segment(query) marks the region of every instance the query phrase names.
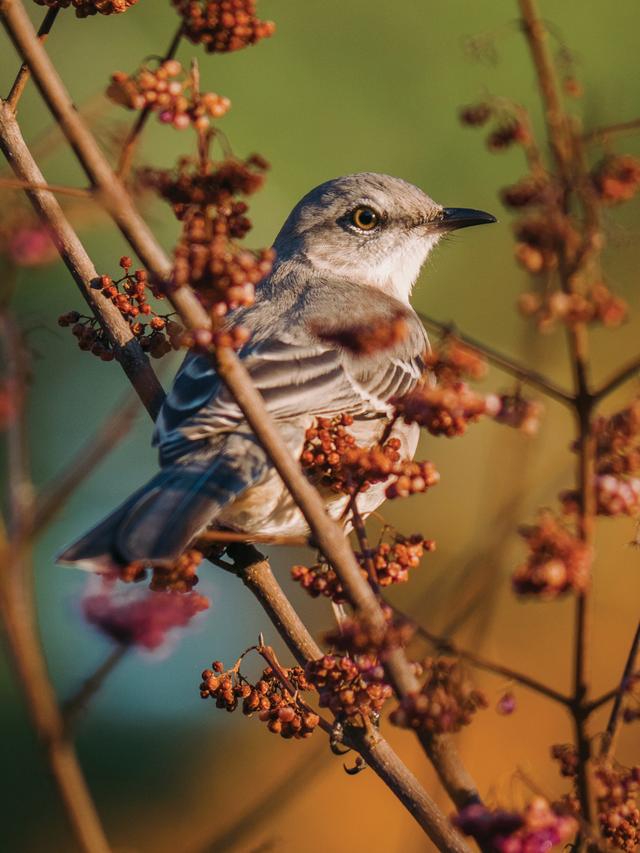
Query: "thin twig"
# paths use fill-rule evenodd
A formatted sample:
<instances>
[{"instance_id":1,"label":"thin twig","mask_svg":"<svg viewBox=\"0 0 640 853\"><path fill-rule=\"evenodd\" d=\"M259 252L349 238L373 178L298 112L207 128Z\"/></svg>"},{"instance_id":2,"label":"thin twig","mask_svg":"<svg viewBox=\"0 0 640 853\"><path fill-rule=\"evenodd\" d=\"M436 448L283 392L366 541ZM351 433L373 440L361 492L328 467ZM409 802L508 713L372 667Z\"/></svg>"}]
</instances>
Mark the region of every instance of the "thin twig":
<instances>
[{"instance_id":1,"label":"thin twig","mask_svg":"<svg viewBox=\"0 0 640 853\"><path fill-rule=\"evenodd\" d=\"M149 117L152 111L152 107L148 105L141 111L129 133L123 145L117 169L117 176L125 182L128 176L136 149ZM178 28L166 53L162 60L165 61L172 59L175 55L178 49L183 33L183 25L181 24Z\"/></svg>"},{"instance_id":2,"label":"thin twig","mask_svg":"<svg viewBox=\"0 0 640 853\"><path fill-rule=\"evenodd\" d=\"M45 190L56 194L85 199L89 199L93 197L92 191L87 189L71 187L62 185L43 183L33 183L25 180L0 177L0 188L4 187L12 189Z\"/></svg>"},{"instance_id":3,"label":"thin twig","mask_svg":"<svg viewBox=\"0 0 640 853\"><path fill-rule=\"evenodd\" d=\"M611 136L636 131L640 128L640 117L636 119L624 122L616 123L595 128L583 134L582 139L586 144L605 141Z\"/></svg>"},{"instance_id":4,"label":"thin twig","mask_svg":"<svg viewBox=\"0 0 640 853\"><path fill-rule=\"evenodd\" d=\"M101 688L108 677L124 658L131 646L119 643L111 651L100 666L88 677L84 680L79 689L62 704L62 712L64 720L65 732L69 735L90 701Z\"/></svg>"},{"instance_id":5,"label":"thin twig","mask_svg":"<svg viewBox=\"0 0 640 853\"><path fill-rule=\"evenodd\" d=\"M525 365L495 350L486 344L458 331L454 324L441 322L421 312L417 313L427 330L442 335L452 335L470 349L485 357L487 361L507 373L513 376L521 382L536 388L544 394L568 406L573 406L573 398L571 394L540 373L532 370Z\"/></svg>"},{"instance_id":6,"label":"thin twig","mask_svg":"<svg viewBox=\"0 0 640 853\"><path fill-rule=\"evenodd\" d=\"M78 487L126 435L132 426L139 412L139 399L137 395L130 393L125 401L117 406L101 425L96 433L76 455L66 470L58 474L51 485L41 489L34 506L33 517L27 535L34 537L46 526Z\"/></svg>"},{"instance_id":7,"label":"thin twig","mask_svg":"<svg viewBox=\"0 0 640 853\"><path fill-rule=\"evenodd\" d=\"M636 377L640 370L640 357L636 356L626 365L618 369L609 379L605 380L600 388L593 393L594 401L599 402L607 397L620 386L626 382Z\"/></svg>"},{"instance_id":8,"label":"thin twig","mask_svg":"<svg viewBox=\"0 0 640 853\"><path fill-rule=\"evenodd\" d=\"M252 543L279 546L294 546L303 547L309 545L309 538L305 536L257 534L238 533L233 531L221 530L210 530L198 535L198 544L226 543Z\"/></svg>"},{"instance_id":9,"label":"thin twig","mask_svg":"<svg viewBox=\"0 0 640 853\"><path fill-rule=\"evenodd\" d=\"M433 633L403 612L394 607L394 612L415 627L416 631L439 651L446 653L467 661L477 668L502 676L534 691L554 701L566 706L571 704L571 697L567 696L543 683L523 673L501 664L492 661L472 651L462 648L449 638Z\"/></svg>"},{"instance_id":10,"label":"thin twig","mask_svg":"<svg viewBox=\"0 0 640 853\"><path fill-rule=\"evenodd\" d=\"M19 101L30 78L30 70L27 63L23 62L6 100L9 106L15 114ZM44 42L49 34L60 10L58 7L48 9L38 30L37 35L41 42Z\"/></svg>"},{"instance_id":11,"label":"thin twig","mask_svg":"<svg viewBox=\"0 0 640 853\"><path fill-rule=\"evenodd\" d=\"M620 683L616 692L614 704L608 722L601 753L602 757L606 760L612 755L615 745L621 721L622 704L625 692L628 687L628 683L636 668L636 663L640 650L640 622L636 629L627 658Z\"/></svg>"},{"instance_id":12,"label":"thin twig","mask_svg":"<svg viewBox=\"0 0 640 853\"><path fill-rule=\"evenodd\" d=\"M0 609L8 647L34 728L45 750L51 771L62 800L68 820L82 850L86 853L109 853L109 847L72 745L65 737L62 717L48 673L38 633L32 586L31 554L29 548L12 546L0 520ZM8 315L1 315L0 322L3 351L12 353L12 358L4 360L12 383L17 389L24 380L25 370L18 365L21 349L16 345L17 333ZM26 521L21 519L15 531L18 536L24 524L28 528L31 503L23 486L30 481L26 457L22 452L10 467L11 477L17 476L21 484L19 509L28 516ZM24 421L20 409L24 404L25 389L21 388L15 400L18 411L7 427L10 433L24 431ZM25 446L24 437L17 436L9 442L10 449Z\"/></svg>"}]
</instances>

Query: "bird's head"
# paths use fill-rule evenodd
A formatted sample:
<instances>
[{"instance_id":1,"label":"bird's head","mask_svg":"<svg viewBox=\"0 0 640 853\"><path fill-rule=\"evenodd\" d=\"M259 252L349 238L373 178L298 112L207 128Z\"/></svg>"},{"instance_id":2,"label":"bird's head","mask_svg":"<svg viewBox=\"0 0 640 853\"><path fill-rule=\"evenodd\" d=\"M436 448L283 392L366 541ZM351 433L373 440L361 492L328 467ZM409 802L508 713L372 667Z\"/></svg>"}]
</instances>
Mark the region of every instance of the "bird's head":
<instances>
[{"instance_id":1,"label":"bird's head","mask_svg":"<svg viewBox=\"0 0 640 853\"><path fill-rule=\"evenodd\" d=\"M280 261L303 256L317 269L324 274L336 275L378 288L407 303L413 285L428 254L444 234L459 228L496 221L492 215L478 210L442 207L415 186L401 179L381 174L367 172L354 174L327 181L309 192L293 209L277 237L274 246Z\"/></svg>"}]
</instances>

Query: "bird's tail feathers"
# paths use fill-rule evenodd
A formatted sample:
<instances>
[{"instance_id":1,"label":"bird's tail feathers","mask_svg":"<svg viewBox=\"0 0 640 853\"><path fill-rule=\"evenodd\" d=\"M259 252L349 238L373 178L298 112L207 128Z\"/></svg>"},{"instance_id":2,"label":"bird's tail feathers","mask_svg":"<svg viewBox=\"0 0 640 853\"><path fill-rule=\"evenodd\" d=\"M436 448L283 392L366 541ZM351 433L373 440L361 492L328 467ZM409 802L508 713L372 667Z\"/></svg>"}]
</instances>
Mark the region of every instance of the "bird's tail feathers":
<instances>
[{"instance_id":1,"label":"bird's tail feathers","mask_svg":"<svg viewBox=\"0 0 640 853\"><path fill-rule=\"evenodd\" d=\"M183 464L176 464L166 467L106 518L61 553L56 560L60 563L102 572L137 561L160 565L174 562L198 533L212 522L223 509L264 474L266 462L264 451L253 441L247 439L242 442L242 452L225 453L226 447L214 456L203 454Z\"/></svg>"}]
</instances>

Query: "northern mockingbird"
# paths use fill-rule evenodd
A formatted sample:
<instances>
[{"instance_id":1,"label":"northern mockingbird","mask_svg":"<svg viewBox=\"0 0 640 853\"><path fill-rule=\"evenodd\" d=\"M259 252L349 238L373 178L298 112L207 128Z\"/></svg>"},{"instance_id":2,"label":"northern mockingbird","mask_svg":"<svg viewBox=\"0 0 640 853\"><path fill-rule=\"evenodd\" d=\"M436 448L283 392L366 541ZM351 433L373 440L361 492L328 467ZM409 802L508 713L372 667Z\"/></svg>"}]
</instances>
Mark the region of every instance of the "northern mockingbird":
<instances>
[{"instance_id":1,"label":"northern mockingbird","mask_svg":"<svg viewBox=\"0 0 640 853\"><path fill-rule=\"evenodd\" d=\"M418 188L398 178L372 173L359 173L331 180L313 189L293 209L275 240L276 262L270 275L259 284L254 305L232 312L228 322L244 324L252 336L239 353L294 457L300 457L306 431L317 418L349 413L354 419L352 430L359 445L371 446L380 438L391 414L390 398L411 391L423 373L423 357L428 345L422 324L408 302L412 287L428 254L444 234L455 229L496 221L492 215L478 210L441 207ZM100 570L137 561L162 563L175 560L197 534L211 525L248 533L296 535L307 532L306 522L205 354L188 353L158 417L153 442L159 448L160 472L105 519L61 554L58 561ZM351 328L381 325L401 312L408 328L403 340L381 351L359 355L339 343ZM404 457L413 457L418 441L418 427L398 423L393 429ZM358 507L365 517L384 501L384 483L363 492ZM349 496L326 491L327 511L337 519L344 509Z\"/></svg>"}]
</instances>

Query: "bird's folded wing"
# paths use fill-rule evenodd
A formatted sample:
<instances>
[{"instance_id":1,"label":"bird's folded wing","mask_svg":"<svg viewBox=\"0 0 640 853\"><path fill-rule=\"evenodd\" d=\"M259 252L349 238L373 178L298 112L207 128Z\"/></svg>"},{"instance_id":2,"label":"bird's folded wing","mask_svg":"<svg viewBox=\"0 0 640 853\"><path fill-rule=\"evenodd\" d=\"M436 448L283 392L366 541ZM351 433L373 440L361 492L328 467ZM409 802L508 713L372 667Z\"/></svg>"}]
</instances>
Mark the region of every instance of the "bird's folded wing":
<instances>
[{"instance_id":1,"label":"bird's folded wing","mask_svg":"<svg viewBox=\"0 0 640 853\"><path fill-rule=\"evenodd\" d=\"M388 410L388 400L395 395L406 393L416 383L423 369L421 354L411 358L357 359L342 350L311 342L303 344L281 338L270 338L248 347L241 354L242 360L262 396L271 415L277 420L289 420L310 416L328 417L345 412L357 417L370 417L383 414ZM237 428L243 421L242 413L217 374L210 358L204 355L189 354L185 360L163 407L157 422L154 443L159 445L163 462L174 460L189 450L195 440L205 438Z\"/></svg>"}]
</instances>

